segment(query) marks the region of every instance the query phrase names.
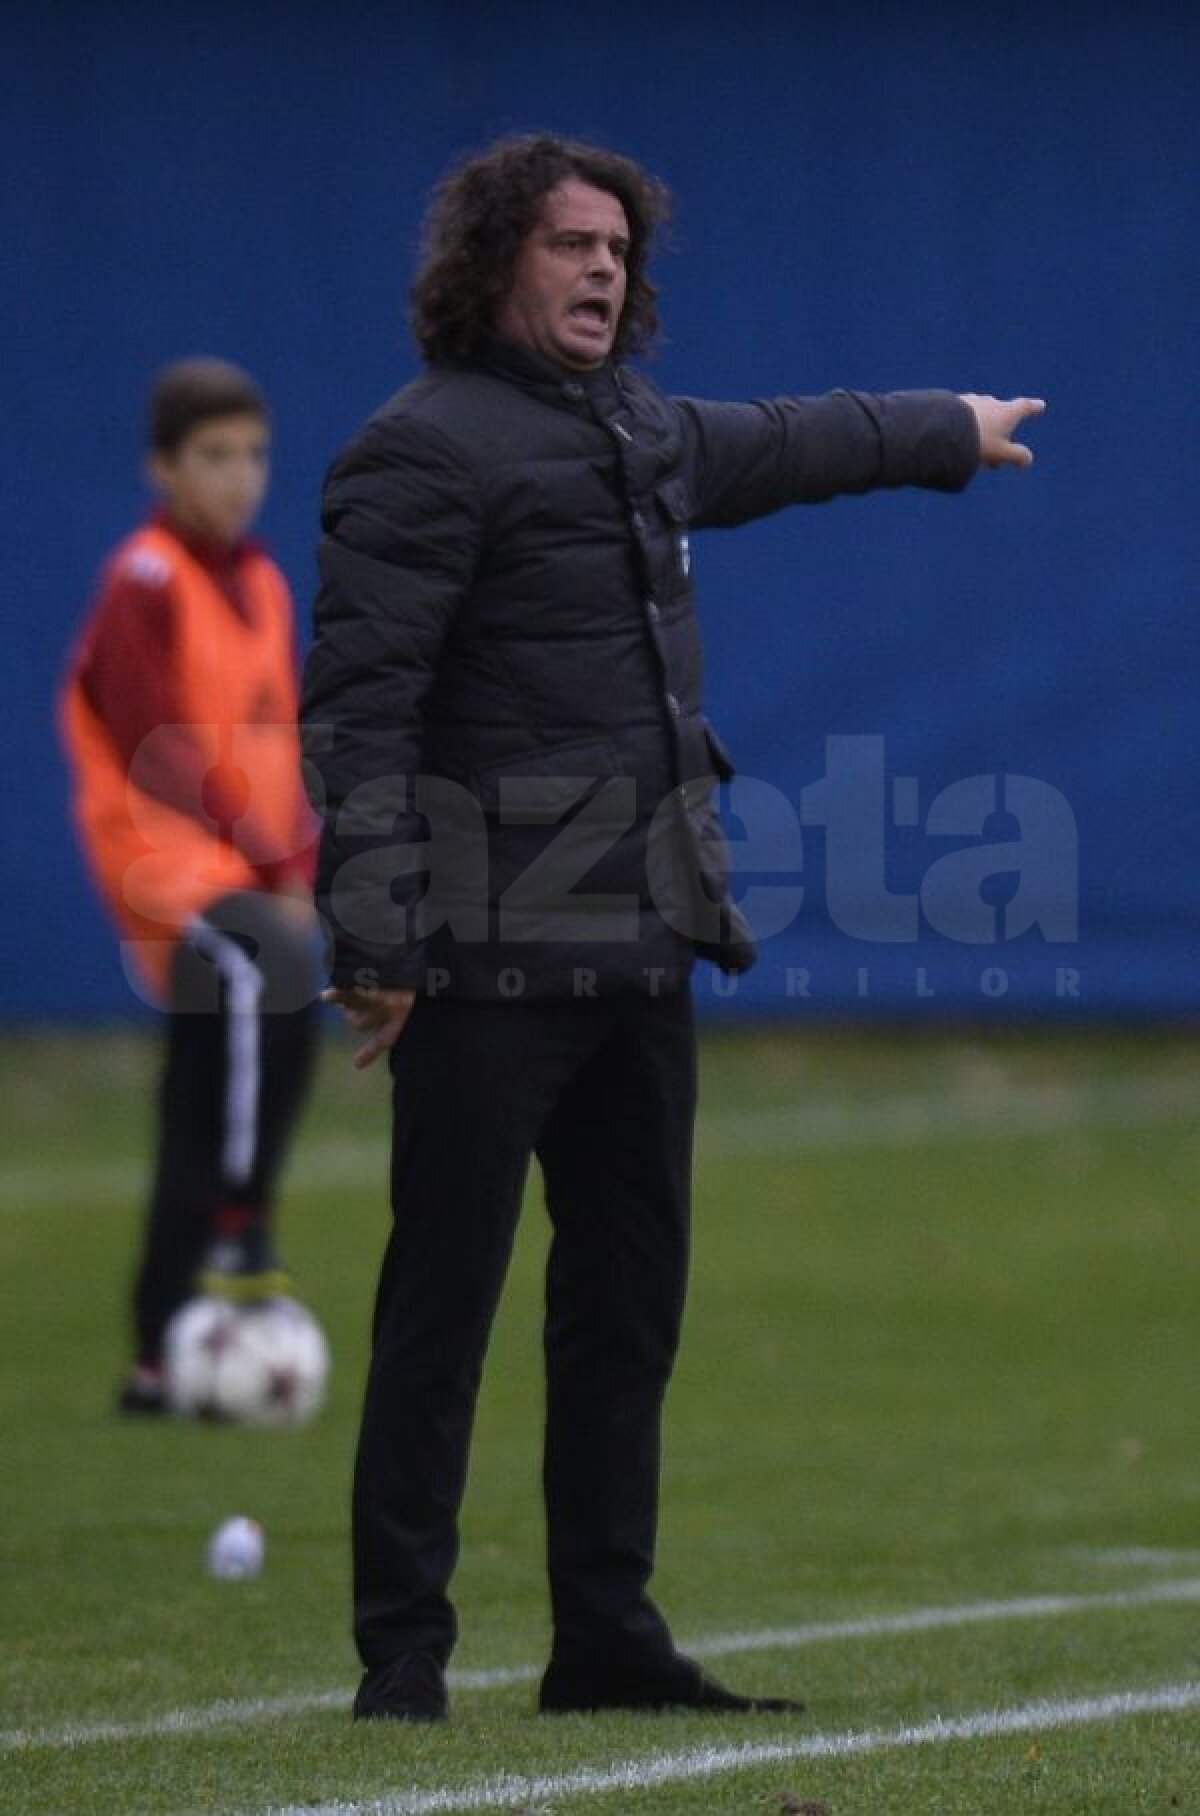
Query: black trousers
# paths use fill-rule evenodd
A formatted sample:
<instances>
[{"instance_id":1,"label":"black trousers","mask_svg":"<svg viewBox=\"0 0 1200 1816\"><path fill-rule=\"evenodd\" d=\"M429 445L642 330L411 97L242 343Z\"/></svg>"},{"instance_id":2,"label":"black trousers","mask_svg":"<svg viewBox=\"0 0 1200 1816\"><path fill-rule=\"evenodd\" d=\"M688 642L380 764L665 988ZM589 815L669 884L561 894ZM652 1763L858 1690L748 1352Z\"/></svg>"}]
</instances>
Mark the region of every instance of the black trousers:
<instances>
[{"instance_id":1,"label":"black trousers","mask_svg":"<svg viewBox=\"0 0 1200 1816\"><path fill-rule=\"evenodd\" d=\"M286 908L266 893L235 892L216 901L177 948L173 964L164 1067L159 1088L157 1158L134 1287L133 1315L138 1357L156 1361L167 1321L187 1298L222 1207L243 1205L270 1215L274 1187L291 1131L310 1084L315 1045L317 1006L316 952Z\"/></svg>"},{"instance_id":2,"label":"black trousers","mask_svg":"<svg viewBox=\"0 0 1200 1816\"><path fill-rule=\"evenodd\" d=\"M666 1625L646 1592L655 1553L662 1401L676 1352L686 1288L696 1045L689 992L659 996L521 1003L420 999L391 1057L394 1084L393 1229L380 1280L354 1490L355 1632L363 1663L375 1667L408 1650L429 1650L445 1662L457 1634L448 1587L458 1554L458 1524L475 1404L489 1332L508 1263L531 1153L540 1159L553 1235L546 1278L544 1487L555 1653L561 1660L642 1658L671 1645Z\"/></svg>"}]
</instances>

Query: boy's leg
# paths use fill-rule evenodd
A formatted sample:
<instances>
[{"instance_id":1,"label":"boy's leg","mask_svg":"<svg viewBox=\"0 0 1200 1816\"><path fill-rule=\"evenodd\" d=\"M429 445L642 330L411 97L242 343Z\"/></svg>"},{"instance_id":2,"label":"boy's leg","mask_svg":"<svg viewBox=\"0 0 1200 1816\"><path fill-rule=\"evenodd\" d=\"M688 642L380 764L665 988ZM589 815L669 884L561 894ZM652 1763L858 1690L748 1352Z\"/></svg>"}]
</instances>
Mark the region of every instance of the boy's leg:
<instances>
[{"instance_id":1,"label":"boy's leg","mask_svg":"<svg viewBox=\"0 0 1200 1816\"><path fill-rule=\"evenodd\" d=\"M218 1165L219 1184L210 1233L212 1244L201 1280L203 1288L250 1300L288 1290L290 1282L276 1255L272 1220L276 1185L294 1125L311 1083L318 1026L315 923L298 915L292 902L261 893L237 892L213 904L193 931L193 941L219 981L218 999L224 1024L223 1085Z\"/></svg>"},{"instance_id":2,"label":"boy's leg","mask_svg":"<svg viewBox=\"0 0 1200 1816\"><path fill-rule=\"evenodd\" d=\"M311 1078L316 1022L314 959L311 943L293 916L267 896L244 893L222 898L178 947L173 968L166 1062L159 1097L158 1158L135 1294L135 1323L139 1362L153 1366L160 1360L163 1331L172 1314L194 1292L197 1272L223 1217L244 1254L247 1231L265 1232L279 1166ZM257 1279L268 1279L260 1254Z\"/></svg>"},{"instance_id":3,"label":"boy's leg","mask_svg":"<svg viewBox=\"0 0 1200 1816\"><path fill-rule=\"evenodd\" d=\"M160 1364L163 1332L173 1312L191 1295L195 1275L208 1242L221 1185L218 1158L220 1153L225 1036L220 1015L188 1012L179 1005L194 1000L198 984L206 978L207 966L186 940L177 948L172 973L172 1001L167 1022L165 1059L157 1099L158 1128L156 1162L132 1304L138 1365L153 1371Z\"/></svg>"}]
</instances>

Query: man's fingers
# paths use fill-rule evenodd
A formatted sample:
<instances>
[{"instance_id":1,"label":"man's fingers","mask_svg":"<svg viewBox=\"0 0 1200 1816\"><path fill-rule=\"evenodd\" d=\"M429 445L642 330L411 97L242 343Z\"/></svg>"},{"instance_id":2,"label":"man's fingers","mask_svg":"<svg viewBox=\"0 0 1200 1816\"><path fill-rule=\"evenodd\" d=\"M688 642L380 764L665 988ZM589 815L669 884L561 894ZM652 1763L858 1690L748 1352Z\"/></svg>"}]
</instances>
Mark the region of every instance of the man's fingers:
<instances>
[{"instance_id":1,"label":"man's fingers","mask_svg":"<svg viewBox=\"0 0 1200 1816\"><path fill-rule=\"evenodd\" d=\"M365 1069L375 1062L379 1057L392 1043L384 1038L384 1034L381 1029L356 1052L353 1059L355 1069Z\"/></svg>"},{"instance_id":2,"label":"man's fingers","mask_svg":"<svg viewBox=\"0 0 1200 1816\"><path fill-rule=\"evenodd\" d=\"M1007 464L1021 469L1032 466L1034 457L1032 451L1022 443L1015 442L1010 438L1022 422L1040 415L1046 408L1045 399L1032 397L1002 399L980 394L960 394L961 400L969 406L975 416L979 432L981 465L992 468Z\"/></svg>"},{"instance_id":3,"label":"man's fingers","mask_svg":"<svg viewBox=\"0 0 1200 1816\"><path fill-rule=\"evenodd\" d=\"M364 1069L372 1064L395 1044L404 1025L404 1021L393 1018L378 1027L368 1040L355 1052L353 1064L356 1069Z\"/></svg>"},{"instance_id":4,"label":"man's fingers","mask_svg":"<svg viewBox=\"0 0 1200 1816\"><path fill-rule=\"evenodd\" d=\"M332 988L321 992L321 1001L341 1008L345 1022L358 1032L376 1025L380 1012L378 1007L363 1002L354 991L346 991Z\"/></svg>"},{"instance_id":5,"label":"man's fingers","mask_svg":"<svg viewBox=\"0 0 1200 1816\"><path fill-rule=\"evenodd\" d=\"M407 1004L402 1013L394 1013L385 1020L377 1024L371 1036L355 1054L354 1065L356 1069L363 1069L371 1065L385 1052L394 1046L407 1024L411 1010L411 1004ZM370 1026L370 1022L365 1022L363 1026Z\"/></svg>"},{"instance_id":6,"label":"man's fingers","mask_svg":"<svg viewBox=\"0 0 1200 1816\"><path fill-rule=\"evenodd\" d=\"M1045 400L1032 398L1017 398L1007 402L1001 409L1002 433L1002 448L1013 446L1019 449L1021 458L1011 455L1006 456L1012 464L1029 465L1032 461L1032 454L1020 444L1011 444L1008 439L1023 421L1039 416L1045 409Z\"/></svg>"},{"instance_id":7,"label":"man's fingers","mask_svg":"<svg viewBox=\"0 0 1200 1816\"><path fill-rule=\"evenodd\" d=\"M406 1025L415 1000L415 993L403 990L383 991L329 986L320 993L320 1001L341 1007L346 1024L357 1033L370 1036L352 1057L356 1069L365 1069L393 1046Z\"/></svg>"},{"instance_id":8,"label":"man's fingers","mask_svg":"<svg viewBox=\"0 0 1200 1816\"><path fill-rule=\"evenodd\" d=\"M981 463L992 468L1007 464L1020 469L1031 467L1035 455L1027 445L1011 439L1020 424L1043 413L1046 407L1045 399L1022 397L1002 400L986 396L965 397L975 412L980 431Z\"/></svg>"},{"instance_id":9,"label":"man's fingers","mask_svg":"<svg viewBox=\"0 0 1200 1816\"><path fill-rule=\"evenodd\" d=\"M398 1034L399 1030L394 1020L376 1025L368 1040L356 1051L353 1062L356 1069L364 1069L372 1064L393 1045Z\"/></svg>"}]
</instances>

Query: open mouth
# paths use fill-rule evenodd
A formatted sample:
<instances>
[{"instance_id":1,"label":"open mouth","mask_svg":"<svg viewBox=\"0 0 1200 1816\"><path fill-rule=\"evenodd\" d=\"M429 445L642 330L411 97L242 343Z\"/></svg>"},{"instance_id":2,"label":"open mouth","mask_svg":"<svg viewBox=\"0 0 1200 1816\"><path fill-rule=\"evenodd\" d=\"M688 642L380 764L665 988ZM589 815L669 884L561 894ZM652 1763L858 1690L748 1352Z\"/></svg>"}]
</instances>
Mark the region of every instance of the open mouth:
<instances>
[{"instance_id":1,"label":"open mouth","mask_svg":"<svg viewBox=\"0 0 1200 1816\"><path fill-rule=\"evenodd\" d=\"M607 299L600 297L586 298L570 308L569 315L573 321L594 331L606 331L612 326L612 305Z\"/></svg>"}]
</instances>

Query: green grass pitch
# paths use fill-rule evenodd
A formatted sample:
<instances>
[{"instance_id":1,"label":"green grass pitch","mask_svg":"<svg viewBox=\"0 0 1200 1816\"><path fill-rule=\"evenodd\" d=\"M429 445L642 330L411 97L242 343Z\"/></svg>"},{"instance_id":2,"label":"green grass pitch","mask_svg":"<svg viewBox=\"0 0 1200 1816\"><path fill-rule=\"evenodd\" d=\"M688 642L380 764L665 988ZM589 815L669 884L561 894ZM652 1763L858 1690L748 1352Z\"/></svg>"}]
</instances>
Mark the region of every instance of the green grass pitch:
<instances>
[{"instance_id":1,"label":"green grass pitch","mask_svg":"<svg viewBox=\"0 0 1200 1816\"><path fill-rule=\"evenodd\" d=\"M680 1716L537 1719L533 1680L548 1641L539 1498L539 1297L545 1230L535 1178L489 1361L464 1521L457 1672L498 1671L499 1681L457 1687L445 1730L351 1726L347 1710L357 1672L348 1633L348 1485L373 1280L385 1234L386 1076L351 1072L348 1045L333 1033L285 1192L282 1236L303 1294L328 1329L337 1369L329 1407L311 1428L280 1434L118 1422L109 1405L124 1353L124 1298L148 1133L154 1043L136 1034L7 1036L0 1044L0 1086L10 1131L0 1197L4 1314L0 1326L0 1811L16 1813L372 1812L497 1809L514 1816L827 1811L832 1816L1200 1811L1200 1048L1196 1037L986 1035L935 1032L709 1034L704 1042L693 1283L683 1352L668 1408L658 1595L678 1633L735 1685L804 1696L805 1717L715 1721ZM264 1523L268 1566L254 1583L212 1583L202 1568L207 1534L235 1511ZM1178 1694L1182 1707L1141 1703L1087 1720L1089 1698Z\"/></svg>"}]
</instances>

